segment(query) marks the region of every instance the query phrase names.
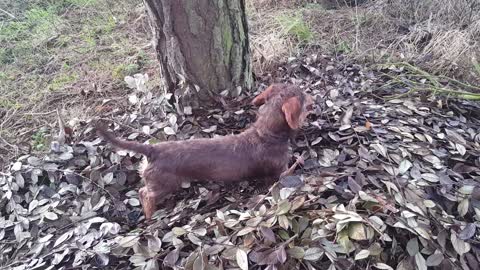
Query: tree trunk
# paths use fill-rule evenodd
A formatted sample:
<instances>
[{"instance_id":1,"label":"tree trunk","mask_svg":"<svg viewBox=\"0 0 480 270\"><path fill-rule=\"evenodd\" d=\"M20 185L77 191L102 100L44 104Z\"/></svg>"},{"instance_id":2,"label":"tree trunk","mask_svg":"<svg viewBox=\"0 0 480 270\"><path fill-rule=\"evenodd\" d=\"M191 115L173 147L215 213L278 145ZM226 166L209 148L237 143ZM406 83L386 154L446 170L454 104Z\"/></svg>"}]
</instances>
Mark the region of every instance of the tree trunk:
<instances>
[{"instance_id":1,"label":"tree trunk","mask_svg":"<svg viewBox=\"0 0 480 270\"><path fill-rule=\"evenodd\" d=\"M252 78L248 32L245 10L245 0L144 0L149 16L154 37L153 41L160 65L161 78L168 92L181 89L179 96L183 98L187 96L203 103L212 101L212 97L224 90L228 90L235 93L238 86L244 89L250 89L252 85Z\"/></svg>"}]
</instances>

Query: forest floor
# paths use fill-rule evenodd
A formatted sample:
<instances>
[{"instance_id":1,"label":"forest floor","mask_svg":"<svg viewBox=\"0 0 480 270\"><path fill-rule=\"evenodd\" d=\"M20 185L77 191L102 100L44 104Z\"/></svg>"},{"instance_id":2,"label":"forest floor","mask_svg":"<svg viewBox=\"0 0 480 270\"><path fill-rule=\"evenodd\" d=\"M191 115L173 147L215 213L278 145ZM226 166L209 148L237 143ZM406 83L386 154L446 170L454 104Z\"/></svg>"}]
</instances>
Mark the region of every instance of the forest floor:
<instances>
[{"instance_id":1,"label":"forest floor","mask_svg":"<svg viewBox=\"0 0 480 270\"><path fill-rule=\"evenodd\" d=\"M242 184L226 186L211 183L193 184L174 195L169 204L159 211L156 223L149 225L144 224L138 197L139 179L136 170L140 159L106 144L93 133L91 119L95 116L110 120L117 135L143 141L147 139L171 140L237 133L254 120L254 111L248 104L250 93L245 93L224 110L218 109L194 116L177 114L156 87L156 62L149 43L149 29L140 3L85 0L67 0L8 4L1 16L11 21L0 26L0 146L1 164L0 269L72 269L82 267L116 269L159 269L176 266L185 269L222 269L235 267L249 269L374 269L479 269L480 249L477 224L480 219L480 106L473 79L430 71L427 67L394 60L384 62L361 60L345 52L353 48L347 39L335 49L320 43L312 20L305 20L318 8L317 16L334 13L318 6L292 11L293 7L249 6L253 55L258 87L268 85L273 79L297 84L316 97L318 108L296 140L294 152L306 156L305 165L292 177L282 179L266 192L261 186ZM147 85L145 90L125 82L125 76ZM341 14L359 10L343 7Z\"/></svg>"}]
</instances>

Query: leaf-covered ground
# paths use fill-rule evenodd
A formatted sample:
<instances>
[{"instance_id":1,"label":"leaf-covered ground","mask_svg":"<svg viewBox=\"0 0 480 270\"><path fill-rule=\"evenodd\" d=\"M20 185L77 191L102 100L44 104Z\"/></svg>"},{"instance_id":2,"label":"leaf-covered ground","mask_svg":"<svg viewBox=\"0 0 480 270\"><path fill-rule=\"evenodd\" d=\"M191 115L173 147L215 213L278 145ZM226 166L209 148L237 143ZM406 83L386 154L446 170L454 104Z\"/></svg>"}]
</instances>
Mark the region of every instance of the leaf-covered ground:
<instances>
[{"instance_id":1,"label":"leaf-covered ground","mask_svg":"<svg viewBox=\"0 0 480 270\"><path fill-rule=\"evenodd\" d=\"M479 269L478 221L480 217L480 144L479 105L471 102L443 99L423 95L404 96L410 89L390 81L392 77L402 78L402 68L392 66L381 70L370 70L340 58L313 55L293 60L274 73L257 78L263 87L272 82L272 78L297 84L316 97L318 108L297 138L292 148L296 154L304 154L306 164L293 176L282 179L272 187L243 183L224 185L216 183L195 183L174 195L159 212L153 224L145 224L138 198L139 180L136 169L142 157L111 147L95 135L90 122L67 122L46 156L23 156L12 162L8 172L1 173L0 262L2 269L257 269L430 269ZM179 110L168 103L166 97L152 95L147 76L137 75L126 80L131 88L128 103L121 107L109 107L108 102L104 105L117 135L134 140L179 140L194 137L208 137L240 132L254 120L255 110L248 103L253 93L245 93L234 99L227 99L225 108L212 111Z\"/></svg>"}]
</instances>

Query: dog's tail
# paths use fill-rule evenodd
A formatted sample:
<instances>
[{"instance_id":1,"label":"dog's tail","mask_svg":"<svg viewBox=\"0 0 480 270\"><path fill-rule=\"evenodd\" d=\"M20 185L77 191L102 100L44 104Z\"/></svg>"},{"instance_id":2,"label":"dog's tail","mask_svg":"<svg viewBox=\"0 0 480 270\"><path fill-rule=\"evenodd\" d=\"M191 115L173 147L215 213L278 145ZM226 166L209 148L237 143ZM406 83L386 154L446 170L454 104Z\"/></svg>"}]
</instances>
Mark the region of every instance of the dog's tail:
<instances>
[{"instance_id":1,"label":"dog's tail","mask_svg":"<svg viewBox=\"0 0 480 270\"><path fill-rule=\"evenodd\" d=\"M136 142L128 141L117 138L114 134L108 131L98 123L97 123L95 127L97 131L98 134L111 143L115 146L123 149L128 150L145 155L148 158L146 159L150 158L151 153L153 148L151 145L143 144Z\"/></svg>"}]
</instances>

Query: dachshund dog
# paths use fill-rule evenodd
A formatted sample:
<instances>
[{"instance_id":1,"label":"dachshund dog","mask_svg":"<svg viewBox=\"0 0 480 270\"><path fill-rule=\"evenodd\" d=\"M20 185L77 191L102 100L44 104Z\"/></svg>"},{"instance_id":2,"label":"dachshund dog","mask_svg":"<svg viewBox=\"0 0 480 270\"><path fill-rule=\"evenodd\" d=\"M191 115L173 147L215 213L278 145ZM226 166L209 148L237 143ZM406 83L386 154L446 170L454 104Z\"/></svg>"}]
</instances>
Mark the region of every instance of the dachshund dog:
<instances>
[{"instance_id":1,"label":"dachshund dog","mask_svg":"<svg viewBox=\"0 0 480 270\"><path fill-rule=\"evenodd\" d=\"M217 138L195 139L182 141L164 142L152 145L129 141L120 140L97 123L96 129L100 135L115 146L124 149L143 154L146 158L147 163L140 172L145 185L138 191L146 219L150 220L156 209L158 202L166 196L180 189L182 181L201 180L208 180L226 182L257 179L277 180L282 176L291 174L297 165L303 161L298 159L289 169L289 141L303 124L314 103L312 97L304 92L297 86L284 84L273 84L253 99L252 104L258 106L263 105L254 123L247 129L238 135L230 135Z\"/></svg>"}]
</instances>

